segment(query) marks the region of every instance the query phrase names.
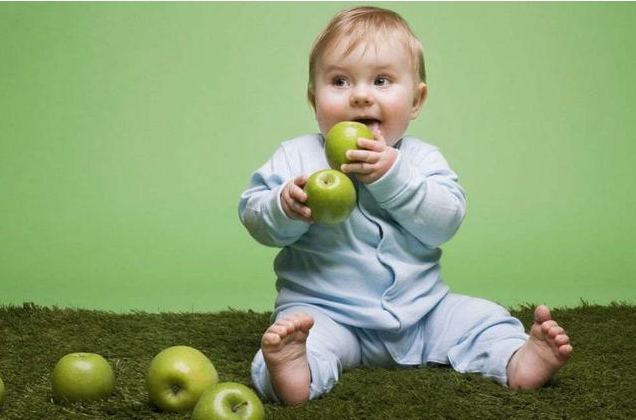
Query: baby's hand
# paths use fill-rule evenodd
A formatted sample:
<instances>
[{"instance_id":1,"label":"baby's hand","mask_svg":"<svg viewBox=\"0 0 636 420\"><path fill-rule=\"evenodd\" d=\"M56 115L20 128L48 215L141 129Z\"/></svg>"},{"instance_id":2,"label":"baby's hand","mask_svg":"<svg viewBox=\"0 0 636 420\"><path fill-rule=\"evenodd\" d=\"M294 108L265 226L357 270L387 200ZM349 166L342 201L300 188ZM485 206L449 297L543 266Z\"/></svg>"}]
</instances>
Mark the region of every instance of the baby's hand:
<instances>
[{"instance_id":1,"label":"baby's hand","mask_svg":"<svg viewBox=\"0 0 636 420\"><path fill-rule=\"evenodd\" d=\"M342 172L355 174L359 181L366 184L371 183L381 178L392 166L397 158L397 150L387 144L380 130L374 132L376 140L371 140L363 138L358 138L358 145L362 150L349 150L346 155L352 163L341 165Z\"/></svg>"},{"instance_id":2,"label":"baby's hand","mask_svg":"<svg viewBox=\"0 0 636 420\"><path fill-rule=\"evenodd\" d=\"M307 223L313 223L313 219L311 217L311 212L310 208L302 204L307 200L307 195L304 191L303 188L308 178L306 175L301 175L290 181L285 185L281 192L281 203L284 211L289 218L303 221Z\"/></svg>"}]
</instances>

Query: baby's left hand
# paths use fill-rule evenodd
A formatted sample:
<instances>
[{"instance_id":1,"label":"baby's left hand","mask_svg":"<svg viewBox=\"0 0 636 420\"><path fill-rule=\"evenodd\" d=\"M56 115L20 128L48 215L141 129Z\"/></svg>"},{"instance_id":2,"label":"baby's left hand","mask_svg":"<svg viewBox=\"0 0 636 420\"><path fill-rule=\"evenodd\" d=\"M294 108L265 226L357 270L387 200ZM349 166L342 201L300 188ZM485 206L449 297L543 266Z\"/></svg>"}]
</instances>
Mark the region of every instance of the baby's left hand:
<instances>
[{"instance_id":1,"label":"baby's left hand","mask_svg":"<svg viewBox=\"0 0 636 420\"><path fill-rule=\"evenodd\" d=\"M349 150L346 155L352 163L341 165L341 171L345 173L351 173L356 174L357 179L361 182L366 184L371 183L381 178L392 166L397 158L397 150L387 144L380 130L378 130L374 132L376 140L372 140L363 138L358 138L358 145L362 150Z\"/></svg>"}]
</instances>

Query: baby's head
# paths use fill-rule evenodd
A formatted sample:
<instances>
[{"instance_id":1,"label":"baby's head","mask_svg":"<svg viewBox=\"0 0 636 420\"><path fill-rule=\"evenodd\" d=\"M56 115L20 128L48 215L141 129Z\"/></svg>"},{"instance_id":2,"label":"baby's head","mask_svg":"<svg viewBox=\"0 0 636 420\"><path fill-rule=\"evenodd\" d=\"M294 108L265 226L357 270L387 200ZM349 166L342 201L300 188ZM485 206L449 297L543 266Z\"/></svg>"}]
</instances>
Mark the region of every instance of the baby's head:
<instances>
[{"instance_id":1,"label":"baby's head","mask_svg":"<svg viewBox=\"0 0 636 420\"><path fill-rule=\"evenodd\" d=\"M310 54L309 69L308 98L315 111L320 130L323 135L337 122L345 120L358 120L365 123L372 129L380 128L389 145L395 145L403 135L412 119L416 118L426 98L427 89L422 46L405 21L396 12L372 7L354 7L338 13L316 40Z\"/></svg>"}]
</instances>

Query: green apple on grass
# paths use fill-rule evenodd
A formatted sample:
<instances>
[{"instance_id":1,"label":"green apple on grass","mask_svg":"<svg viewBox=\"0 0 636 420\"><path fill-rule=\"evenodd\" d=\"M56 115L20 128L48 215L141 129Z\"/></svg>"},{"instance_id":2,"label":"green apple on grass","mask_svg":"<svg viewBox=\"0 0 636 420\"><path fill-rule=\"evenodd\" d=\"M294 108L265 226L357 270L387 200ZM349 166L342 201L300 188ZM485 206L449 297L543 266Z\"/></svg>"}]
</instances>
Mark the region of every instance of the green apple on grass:
<instances>
[{"instance_id":1,"label":"green apple on grass","mask_svg":"<svg viewBox=\"0 0 636 420\"><path fill-rule=\"evenodd\" d=\"M214 420L229 419L242 420L262 420L264 417L264 410L262 402L256 394L248 387L240 383L228 382L220 383L205 391L197 403L192 413L192 420Z\"/></svg>"},{"instance_id":2,"label":"green apple on grass","mask_svg":"<svg viewBox=\"0 0 636 420\"><path fill-rule=\"evenodd\" d=\"M359 150L358 138L363 137L371 140L375 139L373 134L369 128L364 124L356 121L344 121L336 124L330 129L325 138L325 152L328 163L332 169L340 170L342 164L350 163L350 160L345 157L348 150Z\"/></svg>"},{"instance_id":3,"label":"green apple on grass","mask_svg":"<svg viewBox=\"0 0 636 420\"><path fill-rule=\"evenodd\" d=\"M319 223L334 225L339 223L347 219L355 207L356 201L356 190L351 180L343 173L333 169L325 169L313 173L308 179L305 185L304 190L307 195L307 199L305 203L311 210L313 220Z\"/></svg>"},{"instance_id":4,"label":"green apple on grass","mask_svg":"<svg viewBox=\"0 0 636 420\"><path fill-rule=\"evenodd\" d=\"M146 384L150 399L157 407L165 411L174 412L183 412L191 410L205 390L218 383L218 376L215 368L210 360L199 350L186 346L174 346L163 350L154 357L150 364L146 378Z\"/></svg>"},{"instance_id":5,"label":"green apple on grass","mask_svg":"<svg viewBox=\"0 0 636 420\"><path fill-rule=\"evenodd\" d=\"M92 353L80 353L69 353L58 361L53 371L51 380L53 397L58 402L65 401L76 402L80 401L85 402L107 398L113 391L115 384L115 376L112 367L103 357L98 354Z\"/></svg>"}]
</instances>

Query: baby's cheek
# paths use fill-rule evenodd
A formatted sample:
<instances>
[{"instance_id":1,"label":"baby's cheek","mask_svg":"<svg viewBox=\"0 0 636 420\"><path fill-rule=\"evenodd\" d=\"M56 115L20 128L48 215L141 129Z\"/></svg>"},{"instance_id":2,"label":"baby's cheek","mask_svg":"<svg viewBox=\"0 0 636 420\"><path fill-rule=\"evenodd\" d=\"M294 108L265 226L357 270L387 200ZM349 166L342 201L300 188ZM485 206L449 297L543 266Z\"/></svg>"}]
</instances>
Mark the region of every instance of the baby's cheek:
<instances>
[{"instance_id":1,"label":"baby's cheek","mask_svg":"<svg viewBox=\"0 0 636 420\"><path fill-rule=\"evenodd\" d=\"M402 110L400 110L394 114L392 118L388 121L383 134L385 138L387 145L393 146L403 137L407 130L410 123L410 118L407 109L406 113Z\"/></svg>"},{"instance_id":2,"label":"baby's cheek","mask_svg":"<svg viewBox=\"0 0 636 420\"><path fill-rule=\"evenodd\" d=\"M316 118L321 132L324 136L330 130L332 126L346 118L346 100L336 95L329 95L323 93L317 96L315 112Z\"/></svg>"}]
</instances>

